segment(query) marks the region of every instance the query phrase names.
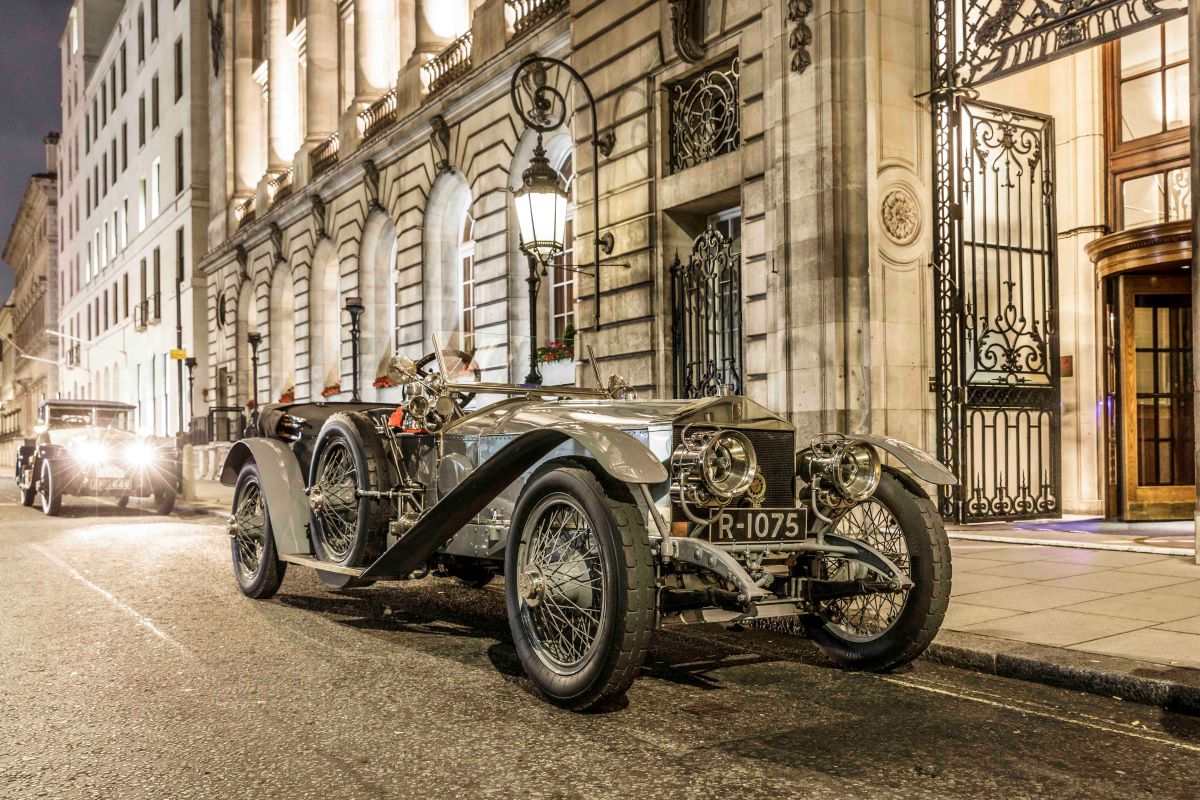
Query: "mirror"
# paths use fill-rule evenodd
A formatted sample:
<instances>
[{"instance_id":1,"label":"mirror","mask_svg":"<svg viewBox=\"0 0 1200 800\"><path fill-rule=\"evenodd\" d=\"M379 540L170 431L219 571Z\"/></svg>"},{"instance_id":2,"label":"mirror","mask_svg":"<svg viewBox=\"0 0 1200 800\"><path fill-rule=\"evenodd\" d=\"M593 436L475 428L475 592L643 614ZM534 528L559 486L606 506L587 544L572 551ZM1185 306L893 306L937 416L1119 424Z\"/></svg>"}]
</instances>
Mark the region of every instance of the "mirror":
<instances>
[{"instance_id":1,"label":"mirror","mask_svg":"<svg viewBox=\"0 0 1200 800\"><path fill-rule=\"evenodd\" d=\"M389 376L399 385L407 385L413 383L417 377L417 368L415 363L410 357L403 355L399 355L392 358L389 363L387 371Z\"/></svg>"}]
</instances>

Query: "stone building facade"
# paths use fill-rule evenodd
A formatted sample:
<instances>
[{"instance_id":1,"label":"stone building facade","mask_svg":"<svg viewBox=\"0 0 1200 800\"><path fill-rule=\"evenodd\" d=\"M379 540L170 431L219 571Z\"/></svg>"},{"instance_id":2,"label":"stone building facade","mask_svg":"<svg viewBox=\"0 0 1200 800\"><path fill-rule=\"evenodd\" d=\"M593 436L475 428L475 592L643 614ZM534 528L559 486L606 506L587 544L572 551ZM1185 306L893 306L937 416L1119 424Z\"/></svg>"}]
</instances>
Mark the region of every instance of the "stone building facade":
<instances>
[{"instance_id":1,"label":"stone building facade","mask_svg":"<svg viewBox=\"0 0 1200 800\"><path fill-rule=\"evenodd\" d=\"M47 331L55 328L58 316L59 296L57 204L58 200L57 163L59 135L51 132L44 140L46 156L45 169L30 178L3 250L3 260L15 270L14 290L6 305L9 329L4 337L6 374L0 376L5 394L0 409L0 454L9 451L16 438L32 437L37 409L42 400L58 393L57 344Z\"/></svg>"},{"instance_id":2,"label":"stone building facade","mask_svg":"<svg viewBox=\"0 0 1200 800\"><path fill-rule=\"evenodd\" d=\"M1106 512L1101 477L1106 462L1101 287L1084 244L1112 231L1105 209L1112 204L1080 178L1051 197L1060 223L1046 233L1061 263L1049 304L1056 326L1031 340L1058 412L1003 407L976 425L972 389L952 360L972 314L947 299L949 223L951 171L939 172L946 104L988 83L991 102L1007 101L1060 120L1054 151L1067 174L1104 183L1098 115L1106 91L1093 73L1111 54L1115 34L1142 31L1185 13L1183 0L1091 3L1087 12L1124 14L1101 31L1087 14L1068 37L1056 16L1039 18L990 0L581 0L307 0L233 1L214 5L209 248L200 268L207 280L211 362L207 378L221 404L337 395L351 387L348 298L363 298L361 395L386 400L394 390L372 386L392 353L427 353L433 332L516 337L527 332L526 259L520 251L513 200L535 143L510 98L513 74L530 54L566 59L595 96L598 133L612 136L612 150L594 159L591 115L579 86L563 78L569 119L563 136L546 135L551 160L573 184L573 273L549 271L538 303L539 329L554 332L569 297L577 356L591 346L605 372L621 373L645 396L676 396L728 385L789 416L805 435L829 429L890 434L946 457L965 480L942 504L948 516L966 516L973 499L1001 499L978 518ZM1029 88L957 75L983 40L952 53L955 70L936 63L947 37L938 32L951 5L973 16L963 29L1001 31L988 42L1046 35ZM1029 464L979 443L979 430L1000 430L1014 441L1042 418ZM493 376L520 381L527 370L525 346L514 345ZM599 234L611 234L613 247L594 268L593 191L599 186ZM248 331L263 335L257 387L252 390ZM1000 387L1027 379L1013 369L988 377Z\"/></svg>"},{"instance_id":3,"label":"stone building facade","mask_svg":"<svg viewBox=\"0 0 1200 800\"><path fill-rule=\"evenodd\" d=\"M168 436L186 428L193 408L181 359L171 359L171 350L183 349L202 365L207 364L203 283L192 266L205 250L208 219L208 25L205 4L170 0L78 0L71 8L61 40L63 129L59 157L61 196L59 208L61 305L58 336L63 396L119 400L138 405L137 427Z\"/></svg>"}]
</instances>

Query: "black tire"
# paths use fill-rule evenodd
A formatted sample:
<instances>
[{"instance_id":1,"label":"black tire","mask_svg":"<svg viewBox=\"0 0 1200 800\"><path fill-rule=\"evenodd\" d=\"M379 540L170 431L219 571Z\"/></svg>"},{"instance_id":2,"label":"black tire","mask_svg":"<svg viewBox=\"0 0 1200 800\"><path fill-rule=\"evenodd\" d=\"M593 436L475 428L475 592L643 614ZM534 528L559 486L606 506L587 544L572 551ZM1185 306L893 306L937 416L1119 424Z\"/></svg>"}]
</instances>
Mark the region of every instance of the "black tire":
<instances>
[{"instance_id":1,"label":"black tire","mask_svg":"<svg viewBox=\"0 0 1200 800\"><path fill-rule=\"evenodd\" d=\"M117 500L116 504L118 508L124 509L129 505L130 499L130 495L121 495Z\"/></svg>"},{"instance_id":2,"label":"black tire","mask_svg":"<svg viewBox=\"0 0 1200 800\"><path fill-rule=\"evenodd\" d=\"M651 552L640 512L625 487L619 484L603 484L592 471L573 464L557 464L535 476L526 486L516 507L505 562L507 612L518 656L535 687L552 703L573 710L582 710L623 696L643 663L655 620L655 581ZM552 600L549 581L556 572L560 576L558 587L588 586L588 600L569 601L571 606L585 605L585 614L596 613L595 632L588 634L586 650L575 663L554 663L553 644L542 643L538 635L539 620L536 605ZM598 553L588 560L589 546L574 556L547 562L557 565L544 573L547 582L531 579L523 560L532 538L536 542L539 521L559 508L584 514ZM577 574L562 578L563 563L585 563L585 576L600 573L584 582ZM536 595L539 584L545 591L539 599ZM602 589L597 601L595 587Z\"/></svg>"},{"instance_id":3,"label":"black tire","mask_svg":"<svg viewBox=\"0 0 1200 800\"><path fill-rule=\"evenodd\" d=\"M20 461L18 460L16 473L19 492L22 506L31 507L36 503L37 491L36 480L30 475L30 483L28 487L22 486L20 481L22 472Z\"/></svg>"},{"instance_id":4,"label":"black tire","mask_svg":"<svg viewBox=\"0 0 1200 800\"><path fill-rule=\"evenodd\" d=\"M855 635L847 628L854 627L847 609L859 598L848 598L826 603L819 618L805 617L805 631L832 662L847 668L876 671L885 671L897 668L919 656L934 638L944 618L951 591L951 557L945 529L933 503L928 498L911 492L895 477L885 472L870 503L876 502L898 523L907 557L907 572L914 584L908 591L898 612L893 611L888 625L876 633ZM880 536L873 540L870 535L859 536L850 530L837 527L836 532L859 538L876 547L903 569L904 565L897 537ZM875 512L861 510L860 520ZM892 545L882 544L890 539Z\"/></svg>"},{"instance_id":5,"label":"black tire","mask_svg":"<svg viewBox=\"0 0 1200 800\"><path fill-rule=\"evenodd\" d=\"M254 599L268 599L276 593L285 575L287 563L278 559L270 523L266 498L262 490L261 477L256 463L251 459L242 466L235 488L230 525L230 536L233 571L240 590L247 596Z\"/></svg>"},{"instance_id":6,"label":"black tire","mask_svg":"<svg viewBox=\"0 0 1200 800\"><path fill-rule=\"evenodd\" d=\"M177 497L176 491L171 488L165 488L154 491L155 510L158 515L165 516L170 515L174 508L176 503Z\"/></svg>"},{"instance_id":7,"label":"black tire","mask_svg":"<svg viewBox=\"0 0 1200 800\"><path fill-rule=\"evenodd\" d=\"M367 417L360 412L336 413L326 421L315 443L309 476L311 535L315 554L319 560L346 566L364 566L384 552L388 506L382 499L367 497L354 497L354 491L381 491L386 489L388 464L383 443ZM339 464L347 464L348 470L341 480L335 481ZM350 588L346 585L330 588Z\"/></svg>"},{"instance_id":8,"label":"black tire","mask_svg":"<svg viewBox=\"0 0 1200 800\"><path fill-rule=\"evenodd\" d=\"M39 491L42 496L42 509L44 514L48 516L56 516L61 513L62 501L62 490L57 486L50 463L48 461L43 463L41 479L38 486Z\"/></svg>"}]
</instances>

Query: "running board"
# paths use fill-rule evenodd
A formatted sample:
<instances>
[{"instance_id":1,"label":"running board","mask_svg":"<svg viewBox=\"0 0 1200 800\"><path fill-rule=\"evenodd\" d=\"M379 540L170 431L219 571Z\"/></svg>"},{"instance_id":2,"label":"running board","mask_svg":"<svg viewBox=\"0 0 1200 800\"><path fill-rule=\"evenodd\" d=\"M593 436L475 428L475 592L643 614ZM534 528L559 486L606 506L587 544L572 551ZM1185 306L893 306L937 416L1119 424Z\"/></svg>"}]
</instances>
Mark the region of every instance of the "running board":
<instances>
[{"instance_id":1,"label":"running board","mask_svg":"<svg viewBox=\"0 0 1200 800\"><path fill-rule=\"evenodd\" d=\"M358 577L365 573L365 568L344 566L321 561L309 555L291 554L281 554L278 558L282 561L327 572Z\"/></svg>"}]
</instances>

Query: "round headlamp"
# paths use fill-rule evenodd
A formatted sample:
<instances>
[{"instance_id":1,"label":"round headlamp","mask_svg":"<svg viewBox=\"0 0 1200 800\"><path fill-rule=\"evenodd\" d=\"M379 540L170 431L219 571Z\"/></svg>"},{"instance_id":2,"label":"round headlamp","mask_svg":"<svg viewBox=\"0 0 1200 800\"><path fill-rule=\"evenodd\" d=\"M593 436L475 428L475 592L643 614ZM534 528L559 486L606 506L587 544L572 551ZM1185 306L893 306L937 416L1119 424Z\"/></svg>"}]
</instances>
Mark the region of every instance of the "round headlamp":
<instances>
[{"instance_id":1,"label":"round headlamp","mask_svg":"<svg viewBox=\"0 0 1200 800\"><path fill-rule=\"evenodd\" d=\"M752 444L744 434L730 430L704 430L685 434L671 459L675 472L674 492L684 501L701 505L722 505L743 495L749 490L757 470L757 458Z\"/></svg>"},{"instance_id":2,"label":"round headlamp","mask_svg":"<svg viewBox=\"0 0 1200 800\"><path fill-rule=\"evenodd\" d=\"M137 441L129 444L125 450L125 459L132 466L148 466L156 462L158 458L158 452L156 448L146 441Z\"/></svg>"},{"instance_id":3,"label":"round headlamp","mask_svg":"<svg viewBox=\"0 0 1200 800\"><path fill-rule=\"evenodd\" d=\"M841 496L850 501L861 502L872 496L879 484L881 473L881 464L876 450L866 443L859 441L851 441L839 449L835 455L830 466L829 475L834 487Z\"/></svg>"},{"instance_id":4,"label":"round headlamp","mask_svg":"<svg viewBox=\"0 0 1200 800\"><path fill-rule=\"evenodd\" d=\"M751 486L757 467L756 454L752 445L744 434L734 431L722 431L709 440L700 462L703 480L710 493L722 500L730 500L744 494Z\"/></svg>"}]
</instances>

